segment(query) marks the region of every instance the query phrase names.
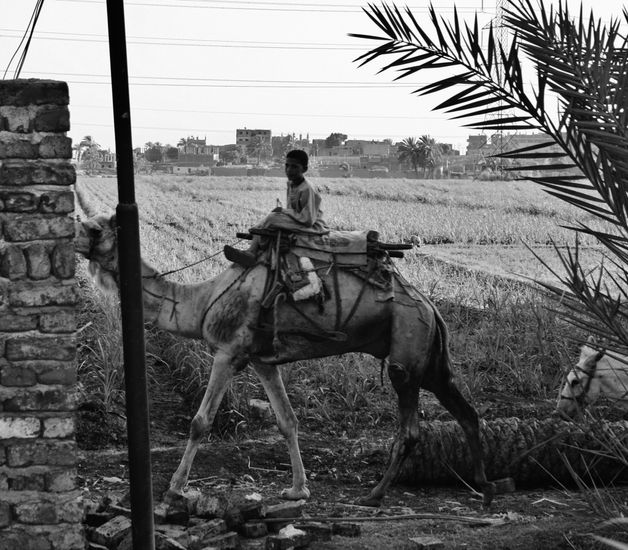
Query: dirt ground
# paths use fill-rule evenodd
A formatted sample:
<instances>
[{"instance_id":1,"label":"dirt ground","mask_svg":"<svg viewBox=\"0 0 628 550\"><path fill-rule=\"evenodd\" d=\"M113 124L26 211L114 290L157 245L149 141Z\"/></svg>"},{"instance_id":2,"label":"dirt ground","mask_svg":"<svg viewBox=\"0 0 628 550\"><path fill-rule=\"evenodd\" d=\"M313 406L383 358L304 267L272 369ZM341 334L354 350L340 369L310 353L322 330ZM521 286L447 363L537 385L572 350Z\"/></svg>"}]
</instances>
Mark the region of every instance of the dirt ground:
<instances>
[{"instance_id":1,"label":"dirt ground","mask_svg":"<svg viewBox=\"0 0 628 550\"><path fill-rule=\"evenodd\" d=\"M444 548L487 549L577 549L607 548L593 538L593 534L628 540L616 526L603 526L599 515L594 515L583 493L552 488L518 490L514 493L498 495L489 509L483 509L481 502L471 491L463 487L428 487L420 488L397 485L391 489L380 510L366 509L353 505L379 478L385 465L384 453L364 455L354 452L351 439L323 436L305 431L301 435L301 448L312 495L303 512L314 518L336 516L375 517L424 513L461 516L460 521L449 519L410 519L361 522L361 535L356 538L334 536L330 542L317 543L311 547L323 549L352 549L361 550L418 548L410 539L429 535L443 541ZM190 477L190 486L235 500L253 492L261 494L267 504L277 504L280 490L290 484L290 474L285 444L275 428L269 427L258 431L256 437L205 442L197 456ZM79 467L80 482L86 498L96 500L105 495L120 497L128 490L128 462L125 448L103 450L81 451ZM153 440L158 444L160 435L169 446L155 447L152 453L153 492L155 502L160 500L183 452L184 440L178 433L161 434L160 427L153 425ZM465 521L465 517L503 519L503 525L479 527ZM615 488L607 494L608 501L626 503L628 490Z\"/></svg>"}]
</instances>

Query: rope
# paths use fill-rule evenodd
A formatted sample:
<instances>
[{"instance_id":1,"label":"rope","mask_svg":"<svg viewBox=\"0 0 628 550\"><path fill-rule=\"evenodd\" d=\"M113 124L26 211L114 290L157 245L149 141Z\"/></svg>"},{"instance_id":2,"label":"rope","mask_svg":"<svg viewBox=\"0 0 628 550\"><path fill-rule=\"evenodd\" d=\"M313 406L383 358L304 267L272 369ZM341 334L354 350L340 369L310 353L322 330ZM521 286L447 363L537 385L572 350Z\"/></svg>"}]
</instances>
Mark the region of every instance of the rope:
<instances>
[{"instance_id":1,"label":"rope","mask_svg":"<svg viewBox=\"0 0 628 550\"><path fill-rule=\"evenodd\" d=\"M160 273L159 272L152 275L147 276L143 276L144 279L154 279L167 276L168 275L179 272L199 264L204 262L215 257L223 252L223 250L219 250L211 255L190 264L184 266L180 268ZM234 244L243 239L237 239L227 243L227 245Z\"/></svg>"}]
</instances>

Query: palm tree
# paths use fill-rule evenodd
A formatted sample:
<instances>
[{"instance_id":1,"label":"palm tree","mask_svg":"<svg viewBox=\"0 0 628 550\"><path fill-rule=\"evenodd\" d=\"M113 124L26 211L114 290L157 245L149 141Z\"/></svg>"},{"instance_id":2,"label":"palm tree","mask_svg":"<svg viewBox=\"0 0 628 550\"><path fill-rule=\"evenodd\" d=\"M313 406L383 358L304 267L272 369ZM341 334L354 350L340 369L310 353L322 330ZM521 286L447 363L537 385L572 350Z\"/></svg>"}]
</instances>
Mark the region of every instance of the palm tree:
<instances>
[{"instance_id":1,"label":"palm tree","mask_svg":"<svg viewBox=\"0 0 628 550\"><path fill-rule=\"evenodd\" d=\"M428 176L433 178L434 169L441 163L442 155L441 147L435 140L428 135L424 135L419 138L419 145L423 152L422 164L425 177L425 170L428 169Z\"/></svg>"},{"instance_id":2,"label":"palm tree","mask_svg":"<svg viewBox=\"0 0 628 550\"><path fill-rule=\"evenodd\" d=\"M418 176L418 166L424 166L424 159L423 157L424 153L423 148L419 141L412 137L408 137L398 144L398 160L401 162L409 162Z\"/></svg>"},{"instance_id":3,"label":"palm tree","mask_svg":"<svg viewBox=\"0 0 628 550\"><path fill-rule=\"evenodd\" d=\"M77 167L79 168L83 167L87 173L91 173L99 166L100 158L100 146L91 135L86 135L79 143L77 147Z\"/></svg>"},{"instance_id":4,"label":"palm tree","mask_svg":"<svg viewBox=\"0 0 628 550\"><path fill-rule=\"evenodd\" d=\"M420 95L447 92L450 96L436 107L458 119L472 119L466 126L477 129L505 131L538 130L549 136L547 142L505 153L501 157L524 162L515 170L545 170L545 176L528 178L542 186L546 191L607 223L609 230L596 230L583 222L572 228L579 234L594 236L605 248L611 262L619 268L619 275L602 266L594 279L580 266L577 247L559 255L565 269L559 278L567 289L544 285L556 293L570 309L569 320L582 328L607 338L609 348L625 353L628 349L628 309L624 305L628 300L628 89L628 39L620 33L620 20L614 17L606 24L580 11L575 17L561 1L556 9L531 0L509 0L504 12L504 24L514 38L509 46L500 44L492 27L488 29L487 46L483 48L483 31L476 16L471 26L460 20L456 9L451 21L443 20L431 6L428 17L415 18L410 9L384 4L381 8L371 4L364 11L378 29L375 35L351 34L355 37L377 41L377 46L356 59L363 65L382 58L393 59L380 70L397 70L401 79L429 69L450 69L452 74L423 86L415 92ZM523 68L524 58L534 67L533 85L529 87ZM558 98L559 109L552 108L545 102L550 92ZM547 173L575 167L579 169L580 174L564 173L558 176ZM554 152L547 150L556 143L562 151ZM628 22L628 12L624 8L623 21ZM611 281L611 291L603 281Z\"/></svg>"}]
</instances>

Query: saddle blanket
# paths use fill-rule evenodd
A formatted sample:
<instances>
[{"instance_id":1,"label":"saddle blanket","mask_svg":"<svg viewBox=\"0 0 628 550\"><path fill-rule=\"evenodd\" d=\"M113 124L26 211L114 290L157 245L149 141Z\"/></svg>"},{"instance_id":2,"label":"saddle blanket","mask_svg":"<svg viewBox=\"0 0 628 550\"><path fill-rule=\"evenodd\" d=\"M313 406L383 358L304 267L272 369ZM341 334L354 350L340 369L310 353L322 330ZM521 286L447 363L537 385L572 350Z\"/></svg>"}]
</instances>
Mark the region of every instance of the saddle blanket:
<instances>
[{"instance_id":1,"label":"saddle blanket","mask_svg":"<svg viewBox=\"0 0 628 550\"><path fill-rule=\"evenodd\" d=\"M290 250L296 255L326 262L333 262L334 256L338 265L354 266L367 265L367 231L337 231L333 230L323 235L315 235L295 234L295 240Z\"/></svg>"}]
</instances>

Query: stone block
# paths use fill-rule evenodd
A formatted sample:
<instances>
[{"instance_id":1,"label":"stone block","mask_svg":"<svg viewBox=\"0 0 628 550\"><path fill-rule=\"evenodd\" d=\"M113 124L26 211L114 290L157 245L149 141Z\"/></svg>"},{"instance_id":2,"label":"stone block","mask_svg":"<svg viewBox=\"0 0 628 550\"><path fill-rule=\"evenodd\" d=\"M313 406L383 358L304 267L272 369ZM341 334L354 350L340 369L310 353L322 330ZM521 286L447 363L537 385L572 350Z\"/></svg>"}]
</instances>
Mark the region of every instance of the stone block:
<instances>
[{"instance_id":1,"label":"stone block","mask_svg":"<svg viewBox=\"0 0 628 550\"><path fill-rule=\"evenodd\" d=\"M47 248L41 243L34 243L27 246L23 249L27 264L27 273L30 279L35 280L40 280L48 278L51 273L51 263L49 254Z\"/></svg>"},{"instance_id":2,"label":"stone block","mask_svg":"<svg viewBox=\"0 0 628 550\"><path fill-rule=\"evenodd\" d=\"M296 518L301 517L303 508L307 500L301 499L296 501L287 501L279 504L266 507L266 518Z\"/></svg>"},{"instance_id":3,"label":"stone block","mask_svg":"<svg viewBox=\"0 0 628 550\"><path fill-rule=\"evenodd\" d=\"M36 315L18 315L6 314L0 317L0 332L22 332L34 330L37 328L38 320Z\"/></svg>"},{"instance_id":4,"label":"stone block","mask_svg":"<svg viewBox=\"0 0 628 550\"><path fill-rule=\"evenodd\" d=\"M131 532L131 520L124 516L117 516L95 530L91 537L93 542L100 544L109 548L114 548Z\"/></svg>"},{"instance_id":5,"label":"stone block","mask_svg":"<svg viewBox=\"0 0 628 550\"><path fill-rule=\"evenodd\" d=\"M82 500L78 491L71 491L59 495L58 513L59 521L69 523L78 523L82 521L83 515L83 507Z\"/></svg>"},{"instance_id":6,"label":"stone block","mask_svg":"<svg viewBox=\"0 0 628 550\"><path fill-rule=\"evenodd\" d=\"M239 506L240 511L245 521L257 520L265 517L266 511L266 507L262 501L249 501Z\"/></svg>"},{"instance_id":7,"label":"stone block","mask_svg":"<svg viewBox=\"0 0 628 550\"><path fill-rule=\"evenodd\" d=\"M12 134L11 132L0 132L0 159L10 158L25 159L32 159L38 157L38 145L32 142L29 137L24 137L20 134Z\"/></svg>"},{"instance_id":8,"label":"stone block","mask_svg":"<svg viewBox=\"0 0 628 550\"><path fill-rule=\"evenodd\" d=\"M33 193L29 192L2 192L0 196L3 202L3 206L2 211L6 212L25 213L31 213L37 211L40 199Z\"/></svg>"},{"instance_id":9,"label":"stone block","mask_svg":"<svg viewBox=\"0 0 628 550\"><path fill-rule=\"evenodd\" d=\"M21 523L28 524L54 524L58 522L57 510L54 503L45 501L33 501L14 504L13 511L15 520Z\"/></svg>"},{"instance_id":10,"label":"stone block","mask_svg":"<svg viewBox=\"0 0 628 550\"><path fill-rule=\"evenodd\" d=\"M34 160L30 160L7 159L0 164L0 185L11 186L23 186L36 184L59 185L73 185L76 181L76 172L73 166L67 161L50 160L46 161Z\"/></svg>"},{"instance_id":11,"label":"stone block","mask_svg":"<svg viewBox=\"0 0 628 550\"><path fill-rule=\"evenodd\" d=\"M326 523L305 521L305 522L294 523L295 528L299 529L309 534L311 541L327 541L331 540L333 532L332 525Z\"/></svg>"},{"instance_id":12,"label":"stone block","mask_svg":"<svg viewBox=\"0 0 628 550\"><path fill-rule=\"evenodd\" d=\"M78 524L71 525L65 524L57 529L50 533L49 537L53 550L85 550L85 543L84 530L81 524L77 523Z\"/></svg>"},{"instance_id":13,"label":"stone block","mask_svg":"<svg viewBox=\"0 0 628 550\"><path fill-rule=\"evenodd\" d=\"M76 316L74 311L56 311L58 312L42 314L39 320L39 327L42 333L72 333L76 331Z\"/></svg>"},{"instance_id":14,"label":"stone block","mask_svg":"<svg viewBox=\"0 0 628 550\"><path fill-rule=\"evenodd\" d=\"M60 135L45 135L40 142L38 152L40 157L45 159L50 158L72 158L72 153L71 138Z\"/></svg>"},{"instance_id":15,"label":"stone block","mask_svg":"<svg viewBox=\"0 0 628 550\"><path fill-rule=\"evenodd\" d=\"M76 472L71 470L60 470L58 471L52 471L45 474L45 490L51 492L66 492L74 490L77 488L77 481Z\"/></svg>"},{"instance_id":16,"label":"stone block","mask_svg":"<svg viewBox=\"0 0 628 550\"><path fill-rule=\"evenodd\" d=\"M26 472L22 474L14 474L9 477L8 484L9 490L16 491L43 491L45 488L45 481L43 473Z\"/></svg>"},{"instance_id":17,"label":"stone block","mask_svg":"<svg viewBox=\"0 0 628 550\"><path fill-rule=\"evenodd\" d=\"M208 521L205 521L188 529L190 550L198 550L206 545L206 541L224 533L227 531L227 526L224 520L216 518Z\"/></svg>"},{"instance_id":18,"label":"stone block","mask_svg":"<svg viewBox=\"0 0 628 550\"><path fill-rule=\"evenodd\" d=\"M349 537L359 537L361 533L361 526L356 523L341 522L335 523L333 525L332 531L334 535Z\"/></svg>"},{"instance_id":19,"label":"stone block","mask_svg":"<svg viewBox=\"0 0 628 550\"><path fill-rule=\"evenodd\" d=\"M245 523L240 527L239 533L243 536L249 538L258 538L268 535L268 530L266 524L263 522L258 522L250 521Z\"/></svg>"},{"instance_id":20,"label":"stone block","mask_svg":"<svg viewBox=\"0 0 628 550\"><path fill-rule=\"evenodd\" d=\"M59 81L34 79L18 79L16 80L6 80L0 81L0 105L22 106L50 104L57 105L68 105L69 101L69 95L67 83Z\"/></svg>"},{"instance_id":21,"label":"stone block","mask_svg":"<svg viewBox=\"0 0 628 550\"><path fill-rule=\"evenodd\" d=\"M39 211L43 213L66 214L70 213L74 211L74 194L70 191L48 191L40 195L38 206Z\"/></svg>"},{"instance_id":22,"label":"stone block","mask_svg":"<svg viewBox=\"0 0 628 550\"><path fill-rule=\"evenodd\" d=\"M37 379L36 373L27 367L23 366L17 366L10 364L5 364L0 366L0 385L11 387L20 387L31 386L35 384ZM1 326L2 324L0 319L0 330L2 330Z\"/></svg>"},{"instance_id":23,"label":"stone block","mask_svg":"<svg viewBox=\"0 0 628 550\"><path fill-rule=\"evenodd\" d=\"M197 516L204 518L215 518L223 515L227 506L226 500L222 497L210 495L206 493L201 493L196 502L196 508L194 512Z\"/></svg>"},{"instance_id":24,"label":"stone block","mask_svg":"<svg viewBox=\"0 0 628 550\"><path fill-rule=\"evenodd\" d=\"M67 243L59 243L53 250L51 259L52 265L52 271L54 275L60 279L68 279L74 277L76 264L74 242L69 242Z\"/></svg>"},{"instance_id":25,"label":"stone block","mask_svg":"<svg viewBox=\"0 0 628 550\"><path fill-rule=\"evenodd\" d=\"M11 509L9 503L5 502L0 502L0 529L7 527L11 524L12 517L11 513Z\"/></svg>"},{"instance_id":26,"label":"stone block","mask_svg":"<svg viewBox=\"0 0 628 550\"><path fill-rule=\"evenodd\" d=\"M41 385L22 388L11 388L11 392L4 392L0 391L0 401L5 412L38 411L69 411L76 409L77 395L75 391L68 391L68 388L64 386L58 387L52 386Z\"/></svg>"},{"instance_id":27,"label":"stone block","mask_svg":"<svg viewBox=\"0 0 628 550\"><path fill-rule=\"evenodd\" d=\"M420 536L416 537L413 537L409 539L413 544L413 547L422 550L437 550L444 549L445 545L443 541L435 537L429 536Z\"/></svg>"},{"instance_id":28,"label":"stone block","mask_svg":"<svg viewBox=\"0 0 628 550\"><path fill-rule=\"evenodd\" d=\"M38 382L44 384L72 384L76 382L77 378L76 366L72 360L64 361L56 361L30 361L26 362L29 368L36 373Z\"/></svg>"},{"instance_id":29,"label":"stone block","mask_svg":"<svg viewBox=\"0 0 628 550\"><path fill-rule=\"evenodd\" d=\"M236 532L229 532L206 540L206 545L200 549L203 550L238 550L239 546L239 538Z\"/></svg>"},{"instance_id":30,"label":"stone block","mask_svg":"<svg viewBox=\"0 0 628 550\"><path fill-rule=\"evenodd\" d=\"M10 280L16 280L25 278L27 274L27 262L21 248L17 246L7 246L1 254L0 257L0 276L7 278Z\"/></svg>"},{"instance_id":31,"label":"stone block","mask_svg":"<svg viewBox=\"0 0 628 550\"><path fill-rule=\"evenodd\" d=\"M56 132L58 133L70 131L70 118L67 106L45 105L36 110L33 121L33 129L37 132Z\"/></svg>"},{"instance_id":32,"label":"stone block","mask_svg":"<svg viewBox=\"0 0 628 550\"><path fill-rule=\"evenodd\" d=\"M237 507L230 508L224 513L223 518L228 528L232 530L239 530L244 523L244 519L240 511Z\"/></svg>"},{"instance_id":33,"label":"stone block","mask_svg":"<svg viewBox=\"0 0 628 550\"><path fill-rule=\"evenodd\" d=\"M0 106L0 116L4 121L3 130L15 133L31 133L33 129L33 109L29 106L8 106Z\"/></svg>"},{"instance_id":34,"label":"stone block","mask_svg":"<svg viewBox=\"0 0 628 550\"><path fill-rule=\"evenodd\" d=\"M310 541L308 534L304 531L297 529L292 525L288 525L280 530L279 534L269 536L267 540L267 550L287 550L291 548L303 548L308 546Z\"/></svg>"},{"instance_id":35,"label":"stone block","mask_svg":"<svg viewBox=\"0 0 628 550\"><path fill-rule=\"evenodd\" d=\"M76 345L74 334L69 336L39 337L35 336L9 339L6 343L5 355L6 359L14 361L34 359L69 360L75 359Z\"/></svg>"},{"instance_id":36,"label":"stone block","mask_svg":"<svg viewBox=\"0 0 628 550\"><path fill-rule=\"evenodd\" d=\"M25 242L42 239L49 239L70 238L74 237L74 221L70 218L50 215L42 216L32 216L21 214L6 214L3 227L5 240L12 242Z\"/></svg>"},{"instance_id":37,"label":"stone block","mask_svg":"<svg viewBox=\"0 0 628 550\"><path fill-rule=\"evenodd\" d=\"M75 431L75 419L72 417L59 417L55 418L47 418L43 420L43 438L65 438L73 436Z\"/></svg>"},{"instance_id":38,"label":"stone block","mask_svg":"<svg viewBox=\"0 0 628 550\"><path fill-rule=\"evenodd\" d=\"M39 436L41 428L41 423L39 418L19 416L4 416L0 418L0 440L14 438L20 439L35 438Z\"/></svg>"}]
</instances>

